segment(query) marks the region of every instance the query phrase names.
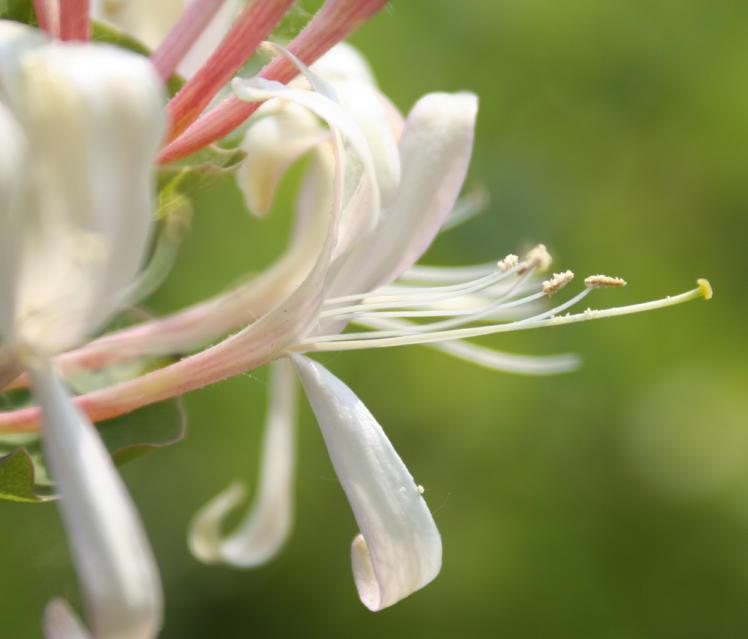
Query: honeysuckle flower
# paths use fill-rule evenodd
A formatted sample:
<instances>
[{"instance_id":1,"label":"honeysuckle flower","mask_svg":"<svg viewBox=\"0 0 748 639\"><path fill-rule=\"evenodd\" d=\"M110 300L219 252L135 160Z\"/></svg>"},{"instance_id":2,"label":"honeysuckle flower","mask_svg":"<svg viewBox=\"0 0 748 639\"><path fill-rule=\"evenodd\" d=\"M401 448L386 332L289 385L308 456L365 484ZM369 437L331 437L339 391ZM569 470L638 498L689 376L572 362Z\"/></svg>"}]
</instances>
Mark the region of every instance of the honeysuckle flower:
<instances>
[{"instance_id":1,"label":"honeysuckle flower","mask_svg":"<svg viewBox=\"0 0 748 639\"><path fill-rule=\"evenodd\" d=\"M151 165L164 131L162 84L147 59L104 45L55 43L24 25L2 21L0 25L0 136L5 144L0 169L0 324L5 357L29 371L33 395L43 411L42 445L45 459L60 497L59 504L84 596L88 630L84 631L65 604L52 602L45 617L47 637L154 638L161 624L161 591L157 568L136 510L95 428L74 404L48 359L78 344L102 327L121 306L121 296L140 269L149 238L155 198Z\"/></svg>"},{"instance_id":2,"label":"honeysuckle flower","mask_svg":"<svg viewBox=\"0 0 748 639\"><path fill-rule=\"evenodd\" d=\"M331 16L351 18L343 31L378 7L376 2L329 2L296 41L296 47L273 60L257 78L233 81L234 96L196 120L225 77L212 80L198 74L173 101L169 111L175 116L171 143L161 152L161 162L177 158L222 135L256 110L258 104L278 100L295 103L293 108L267 106L272 123L248 135L287 140L283 117L299 132L290 136L294 154L316 153L302 200L311 203L300 217L298 239L303 245L304 276L255 321L216 345L149 374L76 398L76 405L94 419L105 419L269 363L281 371L289 358L298 371L362 534L352 544L354 575L362 601L375 611L392 604L431 581L441 565L441 540L418 487L373 417L346 385L301 353L383 347L423 343L487 366L527 372L551 372L570 368L569 360L532 360L495 353L463 341L473 336L563 324L657 308L711 294L707 283L679 296L628 307L561 315L597 287L620 283L604 276L589 277L582 292L550 309L538 312L535 304L570 282L570 272L558 273L540 285L532 277L548 266L549 256L541 245L520 259L510 255L496 264L454 269L425 269L413 266L449 218L464 180L471 149L477 101L472 94L431 94L421 99L404 122L359 72L325 79L310 73L292 53L314 60L321 48L309 34L330 33ZM252 566L274 555L288 533L293 475L293 414L289 408L290 376L287 370L273 375L274 399L265 440L259 494L247 520L226 539L218 533L224 513L237 504L242 490L234 486L211 503L195 520L191 548L204 559ZM39 415L35 408L0 416L0 428L34 429ZM260 193L255 201L250 187L249 205L261 212L273 193ZM328 134L298 108L302 107L327 124ZM283 172L288 157L281 153L271 178ZM342 333L349 323L363 325L367 332ZM309 87L290 81L301 68ZM408 319L447 317L427 324L413 324ZM377 98L362 102L359 94Z\"/></svg>"}]
</instances>

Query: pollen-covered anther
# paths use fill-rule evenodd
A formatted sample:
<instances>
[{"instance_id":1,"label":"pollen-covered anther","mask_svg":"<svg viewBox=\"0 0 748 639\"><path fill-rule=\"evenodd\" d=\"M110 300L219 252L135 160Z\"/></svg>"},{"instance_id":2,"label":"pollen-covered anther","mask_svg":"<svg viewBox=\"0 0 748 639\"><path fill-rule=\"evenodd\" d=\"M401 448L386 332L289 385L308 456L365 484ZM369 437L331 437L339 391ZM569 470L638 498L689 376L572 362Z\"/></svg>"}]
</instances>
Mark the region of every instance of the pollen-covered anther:
<instances>
[{"instance_id":1,"label":"pollen-covered anther","mask_svg":"<svg viewBox=\"0 0 748 639\"><path fill-rule=\"evenodd\" d=\"M552 262L552 258L544 244L538 244L527 253L523 260L519 265L517 272L520 276L531 269L535 269L540 272L543 272L547 270Z\"/></svg>"},{"instance_id":2,"label":"pollen-covered anther","mask_svg":"<svg viewBox=\"0 0 748 639\"><path fill-rule=\"evenodd\" d=\"M622 278L609 276L600 274L590 276L585 279L585 284L587 288L618 288L626 286L627 282Z\"/></svg>"},{"instance_id":3,"label":"pollen-covered anther","mask_svg":"<svg viewBox=\"0 0 748 639\"><path fill-rule=\"evenodd\" d=\"M518 265L519 261L519 257L513 254L509 254L497 262L497 268L503 272L506 272Z\"/></svg>"},{"instance_id":4,"label":"pollen-covered anther","mask_svg":"<svg viewBox=\"0 0 748 639\"><path fill-rule=\"evenodd\" d=\"M550 296L558 292L574 279L574 273L570 270L559 273L554 273L552 277L548 280L544 281L542 285L543 291L546 295Z\"/></svg>"}]
</instances>

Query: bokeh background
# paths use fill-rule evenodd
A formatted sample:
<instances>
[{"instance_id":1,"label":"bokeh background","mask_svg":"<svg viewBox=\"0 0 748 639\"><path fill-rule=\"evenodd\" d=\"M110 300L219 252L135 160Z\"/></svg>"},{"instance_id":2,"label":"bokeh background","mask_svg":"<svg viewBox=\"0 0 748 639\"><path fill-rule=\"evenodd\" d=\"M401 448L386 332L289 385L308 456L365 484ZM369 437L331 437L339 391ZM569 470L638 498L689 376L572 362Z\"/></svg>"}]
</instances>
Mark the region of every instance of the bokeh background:
<instances>
[{"instance_id":1,"label":"bokeh background","mask_svg":"<svg viewBox=\"0 0 748 639\"><path fill-rule=\"evenodd\" d=\"M496 348L525 353L580 352L584 369L567 376L537 379L491 373L421 348L330 355L321 359L354 389L379 419L425 492L444 539L444 568L435 583L391 609L373 615L358 602L350 573L349 544L357 529L307 404L301 399L297 524L285 553L261 570L241 572L198 564L186 551L185 528L195 509L236 477L254 481L266 390L266 372L259 370L188 396L190 431L186 441L133 462L123 469L157 551L167 595L165 639L272 637L504 637L542 639L742 638L748 636L748 354L746 342L748 205L748 4L739 0L472 0L396 0L352 39L370 58L382 87L404 111L427 91L468 89L480 94L481 107L471 180L487 186L492 200L485 215L439 239L424 262L436 264L480 263L543 240L556 256L556 265L583 274L603 272L628 278L627 290L599 292L594 303L603 306L643 300L691 288L696 277L709 277L715 288L714 300L629 318L487 339ZM147 306L160 313L220 291L243 274L267 265L282 248L289 221L283 201L267 221L250 220L231 181L198 195L193 228L171 278ZM40 636L39 617L47 599L60 594L77 602L77 585L54 506L0 503L0 636L15 639ZM302 3L299 18L318 3Z\"/></svg>"}]
</instances>

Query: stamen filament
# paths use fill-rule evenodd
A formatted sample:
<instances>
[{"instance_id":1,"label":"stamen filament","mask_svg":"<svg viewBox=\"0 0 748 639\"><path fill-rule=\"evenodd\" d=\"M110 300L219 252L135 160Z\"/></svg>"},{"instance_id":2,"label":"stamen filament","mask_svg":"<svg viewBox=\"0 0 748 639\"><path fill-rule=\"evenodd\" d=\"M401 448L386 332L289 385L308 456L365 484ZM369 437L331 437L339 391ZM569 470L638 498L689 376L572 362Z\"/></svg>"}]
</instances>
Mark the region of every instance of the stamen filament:
<instances>
[{"instance_id":1,"label":"stamen filament","mask_svg":"<svg viewBox=\"0 0 748 639\"><path fill-rule=\"evenodd\" d=\"M427 291L404 295L393 295L373 296L375 301L327 310L321 313L319 317L334 317L375 310L391 308L422 306L432 304L482 290L504 279L516 271L512 270L505 273L499 271L465 284L446 287L441 287L434 291ZM327 303L336 303L333 299ZM364 298L368 300L373 298Z\"/></svg>"},{"instance_id":2,"label":"stamen filament","mask_svg":"<svg viewBox=\"0 0 748 639\"><path fill-rule=\"evenodd\" d=\"M390 337L367 339L360 339L354 334L338 336L323 336L292 346L290 350L295 352L306 351L332 351L390 347L415 344L425 344L456 339L463 339L492 334L571 324L589 320L600 319L643 312L672 306L700 298L710 299L707 293L709 289L707 280L699 280L699 287L681 294L647 302L620 307L598 310L589 309L581 313L538 319L533 318L502 324L488 326L457 329L412 335L408 334ZM336 338L347 338L336 342Z\"/></svg>"},{"instance_id":3,"label":"stamen filament","mask_svg":"<svg viewBox=\"0 0 748 639\"><path fill-rule=\"evenodd\" d=\"M416 325L406 330L400 331L392 331L339 334L317 337L316 342L349 341L353 338L359 339L377 339L385 337L393 337L410 334L432 332L436 329L440 330L470 323L496 310L495 308L481 310L465 318L463 317L422 325ZM588 295L591 289L585 289L566 302L542 313L509 323L512 325L541 320L572 307Z\"/></svg>"}]
</instances>

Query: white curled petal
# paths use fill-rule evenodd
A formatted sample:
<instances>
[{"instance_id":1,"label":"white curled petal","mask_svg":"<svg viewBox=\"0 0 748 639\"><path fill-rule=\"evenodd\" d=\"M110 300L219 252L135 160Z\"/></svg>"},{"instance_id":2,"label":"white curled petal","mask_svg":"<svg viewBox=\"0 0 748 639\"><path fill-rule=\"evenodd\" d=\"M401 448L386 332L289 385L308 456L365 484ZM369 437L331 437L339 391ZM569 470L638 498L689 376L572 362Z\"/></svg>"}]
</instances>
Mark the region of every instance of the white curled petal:
<instances>
[{"instance_id":1,"label":"white curled petal","mask_svg":"<svg viewBox=\"0 0 748 639\"><path fill-rule=\"evenodd\" d=\"M387 102L382 99L382 94L374 87L362 82L350 81L344 84L334 84L340 103L351 115L363 133L370 149L379 188L382 207L390 206L399 185L401 168L398 147L398 132L392 128Z\"/></svg>"},{"instance_id":2,"label":"white curled petal","mask_svg":"<svg viewBox=\"0 0 748 639\"><path fill-rule=\"evenodd\" d=\"M43 448L44 456L60 497L59 505L83 593L87 622L93 636L111 639L149 639L157 635L162 619L162 592L156 564L138 515L124 485L94 427L75 406L56 376L48 369L39 368L31 370L33 394L43 409Z\"/></svg>"},{"instance_id":3,"label":"white curled petal","mask_svg":"<svg viewBox=\"0 0 748 639\"><path fill-rule=\"evenodd\" d=\"M245 80L237 78L231 83L235 94L241 100L252 102L281 98L295 103L306 108L326 122L335 130L352 149L354 157L362 164L366 179L368 196L364 199L365 205L347 206L338 228L336 238L341 240L340 245L335 247L337 252L345 249L346 239L355 234L354 230L374 223L379 211L379 191L373 159L366 138L353 118L336 102L325 94L318 92L292 88L280 83L259 78L253 78ZM347 158L342 168L344 184L349 178L348 173L352 172L352 163L346 154L341 154ZM326 85L323 89L327 91Z\"/></svg>"},{"instance_id":4,"label":"white curled petal","mask_svg":"<svg viewBox=\"0 0 748 639\"><path fill-rule=\"evenodd\" d=\"M426 250L453 209L466 175L472 148L477 106L477 96L467 93L433 93L420 99L409 114L400 143L401 169L400 185L393 204L384 214L374 232L351 253L335 284L334 293L340 295L365 291L391 282L412 265Z\"/></svg>"},{"instance_id":5,"label":"white curled petal","mask_svg":"<svg viewBox=\"0 0 748 639\"><path fill-rule=\"evenodd\" d=\"M48 603L45 609L44 618L44 633L45 639L91 639L90 635L83 627L80 623L75 614L64 600L58 599L54 599Z\"/></svg>"},{"instance_id":6,"label":"white curled petal","mask_svg":"<svg viewBox=\"0 0 748 639\"><path fill-rule=\"evenodd\" d=\"M279 181L291 165L307 152L329 137L326 131L321 128L316 118L307 110L292 104L287 104L285 108L258 120L247 130L241 145L247 156L236 173L237 182L244 196L245 202L250 212L259 216L266 214L270 208Z\"/></svg>"},{"instance_id":7,"label":"white curled petal","mask_svg":"<svg viewBox=\"0 0 748 639\"><path fill-rule=\"evenodd\" d=\"M354 540L352 550L353 574L361 601L372 610L380 610L401 600L432 581L440 571L442 554L441 538L421 492L377 421L354 393L344 384L321 365L303 356L293 356L294 361L325 440L334 468L348 499L361 532Z\"/></svg>"},{"instance_id":8,"label":"white curled petal","mask_svg":"<svg viewBox=\"0 0 748 639\"><path fill-rule=\"evenodd\" d=\"M274 557L286 541L292 525L293 515L293 490L295 459L295 442L296 400L294 372L288 360L278 360L271 365L270 400L262 448L257 496L246 518L230 535L222 538L220 530L223 519L243 500L245 491L240 484L234 484L212 500L197 513L190 527L189 546L195 556L206 563L222 562L239 567L253 567L265 563Z\"/></svg>"},{"instance_id":9,"label":"white curled petal","mask_svg":"<svg viewBox=\"0 0 748 639\"><path fill-rule=\"evenodd\" d=\"M17 307L24 319L25 338L42 350L55 351L69 347L101 326L118 306L121 292L128 286L140 268L152 223L155 193L152 164L164 131L163 88L150 63L141 56L105 45L52 43L23 53L15 72L4 78L9 105L26 134L34 164L23 226L17 238L24 257L19 276Z\"/></svg>"}]
</instances>

